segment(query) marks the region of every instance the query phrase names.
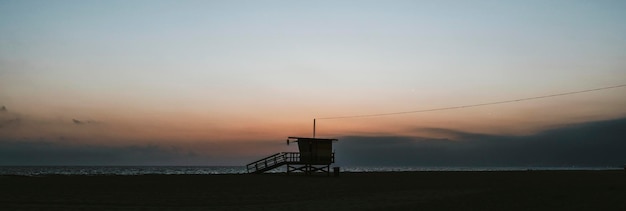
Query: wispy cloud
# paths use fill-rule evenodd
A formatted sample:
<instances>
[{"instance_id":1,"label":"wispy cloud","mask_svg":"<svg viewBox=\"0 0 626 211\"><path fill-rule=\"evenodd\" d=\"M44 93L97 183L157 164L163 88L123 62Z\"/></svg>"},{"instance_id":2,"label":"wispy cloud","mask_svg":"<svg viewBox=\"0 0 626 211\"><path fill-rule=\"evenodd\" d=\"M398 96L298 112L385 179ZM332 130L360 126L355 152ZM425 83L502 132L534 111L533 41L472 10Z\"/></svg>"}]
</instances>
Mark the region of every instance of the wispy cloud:
<instances>
[{"instance_id":1,"label":"wispy cloud","mask_svg":"<svg viewBox=\"0 0 626 211\"><path fill-rule=\"evenodd\" d=\"M351 136L339 137L340 141L336 145L338 165L452 166L613 166L626 165L626 143L623 139L626 135L626 118L612 120L569 125L526 136L488 134L455 130L443 128L418 128L412 129L432 136L423 137L401 136ZM283 148L283 141L253 140L230 142L216 138L173 136L169 137L138 135L133 129L111 124L98 125L98 121L79 119L47 119L19 114L8 110L0 114L0 165L192 165L203 165L223 163L241 165L245 163L279 151L296 150L292 148Z\"/></svg>"},{"instance_id":2,"label":"wispy cloud","mask_svg":"<svg viewBox=\"0 0 626 211\"><path fill-rule=\"evenodd\" d=\"M2 106L0 109L0 129L7 127L12 126L18 125L21 121L21 117L20 119L19 115L11 114L5 106Z\"/></svg>"},{"instance_id":3,"label":"wispy cloud","mask_svg":"<svg viewBox=\"0 0 626 211\"><path fill-rule=\"evenodd\" d=\"M108 165L170 165L193 164L204 164L210 157L201 155L194 153L186 152L156 145L111 146L79 145L73 145L54 142L40 141L6 141L0 141L0 165Z\"/></svg>"},{"instance_id":4,"label":"wispy cloud","mask_svg":"<svg viewBox=\"0 0 626 211\"><path fill-rule=\"evenodd\" d=\"M106 145L95 143L69 143L65 141L58 141L43 139L0 139L0 165L130 165L243 165L248 162L261 158L275 152L277 144L286 147L283 142L258 141L241 143L211 142L207 141L183 144L159 143L131 144L127 145ZM57 137L61 140L66 137Z\"/></svg>"},{"instance_id":5,"label":"wispy cloud","mask_svg":"<svg viewBox=\"0 0 626 211\"><path fill-rule=\"evenodd\" d=\"M85 124L81 121L76 119L72 119L73 123L78 125Z\"/></svg>"}]
</instances>

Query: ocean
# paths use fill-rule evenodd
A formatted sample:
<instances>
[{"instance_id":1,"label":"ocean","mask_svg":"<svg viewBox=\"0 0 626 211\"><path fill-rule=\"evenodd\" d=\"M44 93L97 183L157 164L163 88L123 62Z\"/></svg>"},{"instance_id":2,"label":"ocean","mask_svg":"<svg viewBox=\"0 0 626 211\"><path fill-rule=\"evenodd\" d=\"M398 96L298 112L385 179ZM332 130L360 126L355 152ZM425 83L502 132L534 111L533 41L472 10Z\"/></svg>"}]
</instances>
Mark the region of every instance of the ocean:
<instances>
[{"instance_id":1,"label":"ocean","mask_svg":"<svg viewBox=\"0 0 626 211\"><path fill-rule=\"evenodd\" d=\"M9 175L24 176L59 175L182 175L186 174L193 175L222 174L247 174L245 166L2 166L0 169L0 175L5 176ZM341 172L391 172L414 171L517 171L540 170L619 170L619 167L341 167ZM285 172L284 168L278 168L268 173Z\"/></svg>"}]
</instances>

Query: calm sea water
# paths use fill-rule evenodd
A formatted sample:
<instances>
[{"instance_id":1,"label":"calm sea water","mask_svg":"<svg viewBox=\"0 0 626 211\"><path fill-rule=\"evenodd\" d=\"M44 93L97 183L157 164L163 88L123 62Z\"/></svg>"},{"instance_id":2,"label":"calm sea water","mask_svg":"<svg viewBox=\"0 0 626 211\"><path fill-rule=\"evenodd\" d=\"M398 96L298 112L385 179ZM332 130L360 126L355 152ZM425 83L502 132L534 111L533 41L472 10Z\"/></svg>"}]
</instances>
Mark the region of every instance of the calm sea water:
<instances>
[{"instance_id":1,"label":"calm sea water","mask_svg":"<svg viewBox=\"0 0 626 211\"><path fill-rule=\"evenodd\" d=\"M0 169L0 175L15 175L26 176L49 175L145 175L149 174L166 175L199 174L245 174L247 169L243 166L2 166ZM621 168L613 167L341 167L341 171L346 172L390 172L413 171L515 171L540 170L616 170ZM284 172L284 169L278 168L272 172Z\"/></svg>"}]
</instances>

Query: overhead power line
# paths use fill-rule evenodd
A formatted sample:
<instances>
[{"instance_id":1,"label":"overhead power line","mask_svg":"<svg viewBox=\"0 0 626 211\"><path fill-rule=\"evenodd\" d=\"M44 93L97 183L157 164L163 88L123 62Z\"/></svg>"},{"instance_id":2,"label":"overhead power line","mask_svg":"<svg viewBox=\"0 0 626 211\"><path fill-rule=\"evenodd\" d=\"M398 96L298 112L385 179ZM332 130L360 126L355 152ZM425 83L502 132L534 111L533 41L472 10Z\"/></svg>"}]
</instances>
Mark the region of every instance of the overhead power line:
<instances>
[{"instance_id":1,"label":"overhead power line","mask_svg":"<svg viewBox=\"0 0 626 211\"><path fill-rule=\"evenodd\" d=\"M445 107L430 109L419 110L407 111L394 112L386 113L368 114L345 116L338 116L330 117L314 118L319 120L324 119L326 120L331 119L340 119L359 118L372 117L385 116L406 114L419 113L437 111L457 109L484 106L500 104L510 103L533 100L570 95L582 93L599 91L603 90L619 88L626 87L626 84L619 85L599 88L583 90L561 93L540 96L525 98L516 99L484 103L464 105L459 106Z\"/></svg>"}]
</instances>

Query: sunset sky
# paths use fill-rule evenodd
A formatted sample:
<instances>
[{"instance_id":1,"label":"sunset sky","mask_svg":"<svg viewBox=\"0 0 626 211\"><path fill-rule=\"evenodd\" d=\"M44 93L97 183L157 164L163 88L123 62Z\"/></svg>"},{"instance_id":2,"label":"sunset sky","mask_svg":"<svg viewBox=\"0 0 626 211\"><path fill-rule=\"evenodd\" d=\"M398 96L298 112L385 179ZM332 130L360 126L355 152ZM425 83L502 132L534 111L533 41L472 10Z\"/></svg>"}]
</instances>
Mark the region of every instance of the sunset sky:
<instances>
[{"instance_id":1,"label":"sunset sky","mask_svg":"<svg viewBox=\"0 0 626 211\"><path fill-rule=\"evenodd\" d=\"M297 150L284 144L287 136L311 136L313 118L420 110L523 98L626 84L626 1L272 1L170 1L148 0L65 1L0 0L0 108L0 142L3 165L72 164L121 165L241 165L277 152ZM352 137L417 137L462 142L463 136L441 133L441 129L494 136L529 136L570 125L626 118L626 87L601 91L514 103L444 111L380 117L345 119L321 119L317 121L317 136L333 138Z\"/></svg>"}]
</instances>

